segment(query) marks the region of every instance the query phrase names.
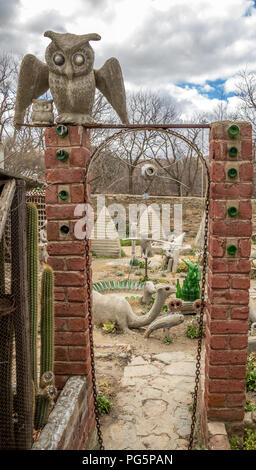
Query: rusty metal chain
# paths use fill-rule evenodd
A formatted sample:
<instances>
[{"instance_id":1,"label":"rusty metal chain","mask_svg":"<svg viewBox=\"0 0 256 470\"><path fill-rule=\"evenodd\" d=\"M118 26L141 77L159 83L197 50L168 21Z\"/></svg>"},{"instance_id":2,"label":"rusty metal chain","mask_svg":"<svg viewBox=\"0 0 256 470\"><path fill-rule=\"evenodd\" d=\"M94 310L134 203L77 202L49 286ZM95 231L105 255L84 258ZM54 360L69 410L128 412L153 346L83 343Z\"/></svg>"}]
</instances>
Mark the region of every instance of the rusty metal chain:
<instances>
[{"instance_id":1,"label":"rusty metal chain","mask_svg":"<svg viewBox=\"0 0 256 470\"><path fill-rule=\"evenodd\" d=\"M202 344L203 332L203 319L205 303L205 298L206 276L208 256L208 230L209 214L210 192L210 178L208 166L205 161L205 165L208 178L208 182L206 195L205 206L205 218L204 235L203 258L202 278L201 291L201 304L200 308L199 329L199 335L196 362L195 385L193 396L193 404L191 424L191 430L189 440L188 450L192 450L193 445L195 428L196 422L197 417L196 417L198 397L198 391L200 379L201 359Z\"/></svg>"},{"instance_id":2,"label":"rusty metal chain","mask_svg":"<svg viewBox=\"0 0 256 470\"><path fill-rule=\"evenodd\" d=\"M100 450L104 450L103 438L101 430L100 420L98 406L98 397L96 381L95 366L94 350L93 331L93 321L91 296L92 294L92 287L90 261L90 248L89 239L85 237L85 248L86 270L87 294L88 301L87 306L88 304L88 318L89 328L90 350L91 367L92 381L93 394L94 404L94 410L98 437L98 441L100 446Z\"/></svg>"}]
</instances>

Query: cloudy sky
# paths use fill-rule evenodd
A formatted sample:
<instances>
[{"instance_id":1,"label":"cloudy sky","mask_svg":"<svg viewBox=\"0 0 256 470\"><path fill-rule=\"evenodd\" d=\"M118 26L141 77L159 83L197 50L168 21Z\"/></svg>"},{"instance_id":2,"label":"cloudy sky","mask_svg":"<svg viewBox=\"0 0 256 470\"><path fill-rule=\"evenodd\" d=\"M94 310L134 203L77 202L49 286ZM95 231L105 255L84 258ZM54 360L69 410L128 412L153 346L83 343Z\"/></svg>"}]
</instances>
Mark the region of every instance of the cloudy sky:
<instances>
[{"instance_id":1,"label":"cloudy sky","mask_svg":"<svg viewBox=\"0 0 256 470\"><path fill-rule=\"evenodd\" d=\"M121 64L127 90L149 89L170 95L186 119L191 114L212 111L224 94L230 111L236 107L237 99L234 94L237 73L241 70L256 71L256 0L44 0L40 2L31 0L0 0L0 29L1 51L8 52L21 56L29 52L42 59L49 40L43 37L43 32L49 29L58 32L67 32L79 34L94 32L101 35L101 41L91 43L95 51L96 57L95 67L98 68L111 56L117 57Z\"/></svg>"}]
</instances>

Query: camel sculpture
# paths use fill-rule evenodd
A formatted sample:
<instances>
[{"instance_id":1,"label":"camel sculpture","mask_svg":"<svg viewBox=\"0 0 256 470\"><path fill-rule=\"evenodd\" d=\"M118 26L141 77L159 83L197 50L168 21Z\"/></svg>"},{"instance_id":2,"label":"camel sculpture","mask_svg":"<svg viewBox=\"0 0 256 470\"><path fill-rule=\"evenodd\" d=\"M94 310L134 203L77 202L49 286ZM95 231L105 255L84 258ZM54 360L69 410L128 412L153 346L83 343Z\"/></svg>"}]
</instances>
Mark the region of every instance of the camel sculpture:
<instances>
[{"instance_id":1,"label":"camel sculpture","mask_svg":"<svg viewBox=\"0 0 256 470\"><path fill-rule=\"evenodd\" d=\"M146 281L144 285L143 294L141 301L142 303L147 305L151 303L152 298L152 294L156 293L156 287L152 281Z\"/></svg>"},{"instance_id":2,"label":"camel sculpture","mask_svg":"<svg viewBox=\"0 0 256 470\"><path fill-rule=\"evenodd\" d=\"M166 300L171 294L176 292L176 287L170 284L158 284L156 287L156 295L154 303L151 309L146 315L140 317L135 314L127 300L117 295L112 295L106 296L101 294L96 291L93 291L93 308L94 322L96 326L100 326L108 321L115 322L123 332L131 333L131 328L139 328L150 324L159 314Z\"/></svg>"}]
</instances>

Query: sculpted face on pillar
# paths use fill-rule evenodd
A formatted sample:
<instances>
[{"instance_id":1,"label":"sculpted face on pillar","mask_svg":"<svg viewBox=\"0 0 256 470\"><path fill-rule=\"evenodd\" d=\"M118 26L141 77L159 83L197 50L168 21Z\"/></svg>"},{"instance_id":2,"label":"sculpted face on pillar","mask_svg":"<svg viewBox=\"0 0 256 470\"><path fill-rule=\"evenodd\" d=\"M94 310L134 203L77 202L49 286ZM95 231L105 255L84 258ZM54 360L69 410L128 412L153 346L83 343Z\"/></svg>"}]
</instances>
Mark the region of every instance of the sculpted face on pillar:
<instances>
[{"instance_id":1,"label":"sculpted face on pillar","mask_svg":"<svg viewBox=\"0 0 256 470\"><path fill-rule=\"evenodd\" d=\"M94 60L94 52L89 41L96 41L102 38L96 33L81 35L76 35L67 33L63 34L47 31L43 34L52 41L47 47L45 55L46 64L31 54L27 54L23 59L20 69L15 109L14 125L18 128L23 122L26 109L31 105L32 101L44 94L49 89L58 112L57 123L80 125L94 122L92 112L96 88L103 94L115 110L123 123L128 123L128 118L126 106L126 97L122 71L118 60L114 58L109 58L99 70L93 70Z\"/></svg>"}]
</instances>

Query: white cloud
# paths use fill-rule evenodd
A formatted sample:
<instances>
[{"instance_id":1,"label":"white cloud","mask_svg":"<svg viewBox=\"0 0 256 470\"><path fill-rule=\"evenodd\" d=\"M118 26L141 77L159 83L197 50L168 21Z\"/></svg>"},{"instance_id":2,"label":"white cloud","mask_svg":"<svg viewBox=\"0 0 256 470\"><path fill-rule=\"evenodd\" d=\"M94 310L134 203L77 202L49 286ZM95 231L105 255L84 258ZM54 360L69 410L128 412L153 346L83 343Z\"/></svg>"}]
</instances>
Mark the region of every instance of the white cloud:
<instances>
[{"instance_id":1,"label":"white cloud","mask_svg":"<svg viewBox=\"0 0 256 470\"><path fill-rule=\"evenodd\" d=\"M10 0L10 9L3 8L2 23L0 19L0 36L2 51L24 54L30 52L42 57L49 41L42 33L47 29L81 34L89 32L96 32L102 36L102 41L92 44L96 54L95 68L100 67L109 57L114 56L118 58L122 66L125 82L128 89L148 88L168 91L181 108L184 115L192 110L200 112L209 111L221 102L217 98L209 99L206 94L214 90L207 82L219 79L226 80L224 90L228 93L233 92L238 71L247 67L248 71L256 69L256 9L252 0L157 0L60 0L37 2L33 0ZM194 83L200 85L201 89L178 87L179 83ZM230 99L227 106L234 106L235 101Z\"/></svg>"}]
</instances>

